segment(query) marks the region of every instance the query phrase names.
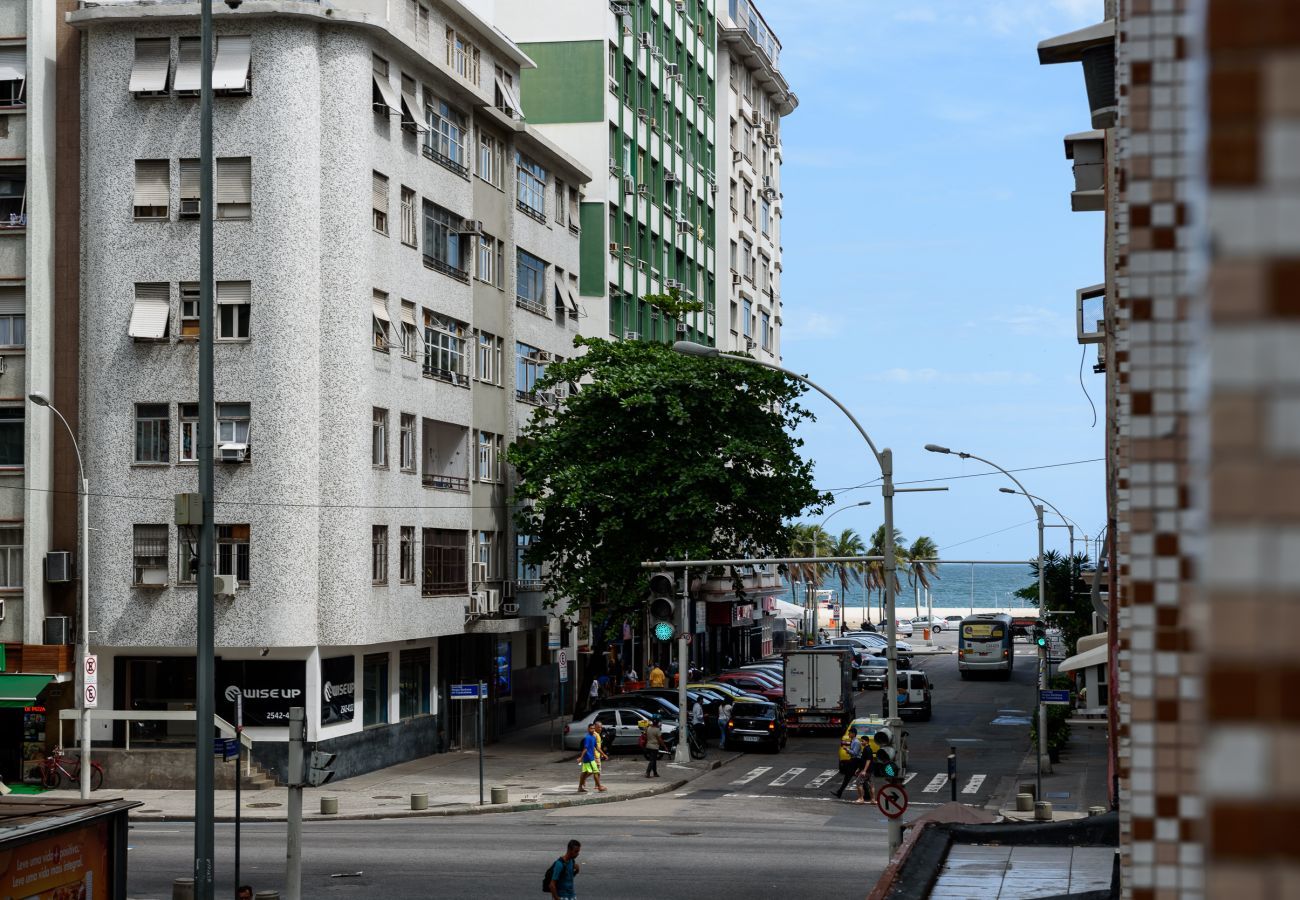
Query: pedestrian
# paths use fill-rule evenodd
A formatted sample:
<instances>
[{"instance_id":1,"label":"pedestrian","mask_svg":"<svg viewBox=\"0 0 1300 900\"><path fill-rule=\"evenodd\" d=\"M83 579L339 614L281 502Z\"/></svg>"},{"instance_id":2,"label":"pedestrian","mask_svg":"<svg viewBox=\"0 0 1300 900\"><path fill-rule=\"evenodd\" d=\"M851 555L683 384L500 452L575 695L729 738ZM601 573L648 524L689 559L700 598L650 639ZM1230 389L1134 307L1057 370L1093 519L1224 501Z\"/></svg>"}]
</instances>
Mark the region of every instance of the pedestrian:
<instances>
[{"instance_id":1,"label":"pedestrian","mask_svg":"<svg viewBox=\"0 0 1300 900\"><path fill-rule=\"evenodd\" d=\"M624 683L636 683L639 679L638 674L633 666L629 663L624 674Z\"/></svg>"},{"instance_id":2,"label":"pedestrian","mask_svg":"<svg viewBox=\"0 0 1300 900\"><path fill-rule=\"evenodd\" d=\"M869 754L864 753L854 779L857 795L856 804L863 804L869 802L874 802L874 793L871 778L871 768L872 762Z\"/></svg>"},{"instance_id":3,"label":"pedestrian","mask_svg":"<svg viewBox=\"0 0 1300 900\"><path fill-rule=\"evenodd\" d=\"M656 662L652 667L648 676L650 688L666 688L666 675Z\"/></svg>"},{"instance_id":4,"label":"pedestrian","mask_svg":"<svg viewBox=\"0 0 1300 900\"><path fill-rule=\"evenodd\" d=\"M660 752L668 752L668 748L663 739L660 724L660 717L653 714L645 731L645 755L647 762L645 778L660 777L657 767Z\"/></svg>"},{"instance_id":5,"label":"pedestrian","mask_svg":"<svg viewBox=\"0 0 1300 900\"><path fill-rule=\"evenodd\" d=\"M596 786L599 791L605 790L600 781L600 761L602 753L600 738L600 724L594 722L588 725L588 734L583 738L582 750L578 759L581 773L578 789L578 793L586 793L585 784L589 776L593 777Z\"/></svg>"},{"instance_id":6,"label":"pedestrian","mask_svg":"<svg viewBox=\"0 0 1300 900\"><path fill-rule=\"evenodd\" d=\"M237 889L236 900L253 900L253 890L250 885L244 884L246 885L240 885Z\"/></svg>"},{"instance_id":7,"label":"pedestrian","mask_svg":"<svg viewBox=\"0 0 1300 900\"><path fill-rule=\"evenodd\" d=\"M697 694L690 709L689 722L691 729L695 734L700 742L701 746L705 746L705 717L702 702Z\"/></svg>"},{"instance_id":8,"label":"pedestrian","mask_svg":"<svg viewBox=\"0 0 1300 900\"><path fill-rule=\"evenodd\" d=\"M593 678L589 690L589 708L595 710L600 696L600 684L598 678Z\"/></svg>"},{"instance_id":9,"label":"pedestrian","mask_svg":"<svg viewBox=\"0 0 1300 900\"><path fill-rule=\"evenodd\" d=\"M846 736L841 738L839 753L839 770L842 777L841 785L835 792L837 797L842 797L845 790L855 778L861 765L864 749L861 737L855 733L852 737Z\"/></svg>"},{"instance_id":10,"label":"pedestrian","mask_svg":"<svg viewBox=\"0 0 1300 900\"><path fill-rule=\"evenodd\" d=\"M548 875L547 884L552 900L576 900L575 878L581 869L576 861L582 845L576 840L570 840L567 846L566 853L554 862Z\"/></svg>"},{"instance_id":11,"label":"pedestrian","mask_svg":"<svg viewBox=\"0 0 1300 900\"><path fill-rule=\"evenodd\" d=\"M732 704L730 699L724 699L718 709L718 720L720 736L719 749L723 749L725 746L727 724L731 716Z\"/></svg>"}]
</instances>

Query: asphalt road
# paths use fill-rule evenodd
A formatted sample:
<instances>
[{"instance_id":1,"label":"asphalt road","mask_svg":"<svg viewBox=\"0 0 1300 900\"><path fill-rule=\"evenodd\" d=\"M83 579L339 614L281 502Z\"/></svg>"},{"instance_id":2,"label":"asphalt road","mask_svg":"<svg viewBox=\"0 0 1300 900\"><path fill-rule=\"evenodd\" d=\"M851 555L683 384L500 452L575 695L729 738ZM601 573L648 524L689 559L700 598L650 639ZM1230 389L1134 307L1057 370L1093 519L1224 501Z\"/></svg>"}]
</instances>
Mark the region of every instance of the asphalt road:
<instances>
[{"instance_id":1,"label":"asphalt road","mask_svg":"<svg viewBox=\"0 0 1300 900\"><path fill-rule=\"evenodd\" d=\"M754 753L699 777L679 793L641 800L547 811L463 817L307 824L306 828L303 897L468 898L475 900L539 893L541 873L573 837L583 842L579 896L643 898L648 894L733 900L816 894L820 900L863 897L887 863L885 818L874 808L835 799L836 737L795 737L781 754ZM935 683L934 716L930 722L908 722L911 817L949 799L946 760L950 747L957 747L959 800L979 805L992 804L1007 791L1027 748L1028 713L1033 696L1033 655L1021 657L1012 681L960 681L953 655L916 658ZM131 830L130 897L170 899L173 878L190 874L193 831L188 823L139 823ZM242 879L258 889L283 889L284 824L262 823L243 827ZM217 825L219 896L232 897L233 825ZM867 691L857 697L860 714L878 713L881 691ZM940 635L940 645L953 643L952 635Z\"/></svg>"}]
</instances>

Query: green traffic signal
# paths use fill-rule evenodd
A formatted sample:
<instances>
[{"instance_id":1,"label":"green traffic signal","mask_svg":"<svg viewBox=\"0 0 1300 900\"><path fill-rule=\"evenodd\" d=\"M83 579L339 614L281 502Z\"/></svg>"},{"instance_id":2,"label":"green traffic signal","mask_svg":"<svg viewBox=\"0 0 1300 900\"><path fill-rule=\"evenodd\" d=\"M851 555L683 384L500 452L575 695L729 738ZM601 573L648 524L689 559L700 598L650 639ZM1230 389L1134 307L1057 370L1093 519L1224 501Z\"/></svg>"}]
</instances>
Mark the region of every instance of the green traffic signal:
<instances>
[{"instance_id":1,"label":"green traffic signal","mask_svg":"<svg viewBox=\"0 0 1300 900\"><path fill-rule=\"evenodd\" d=\"M662 641L666 641L671 640L674 634L674 629L671 623L663 621L656 623L654 630L655 639Z\"/></svg>"}]
</instances>

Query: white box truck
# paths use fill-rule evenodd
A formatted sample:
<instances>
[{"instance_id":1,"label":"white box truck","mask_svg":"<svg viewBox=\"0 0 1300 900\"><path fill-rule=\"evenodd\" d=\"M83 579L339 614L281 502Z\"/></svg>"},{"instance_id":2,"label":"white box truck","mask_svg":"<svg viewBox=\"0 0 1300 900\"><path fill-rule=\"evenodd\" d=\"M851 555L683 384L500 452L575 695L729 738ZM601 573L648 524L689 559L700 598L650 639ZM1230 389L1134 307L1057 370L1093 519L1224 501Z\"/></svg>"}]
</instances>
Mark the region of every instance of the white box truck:
<instances>
[{"instance_id":1,"label":"white box truck","mask_svg":"<svg viewBox=\"0 0 1300 900\"><path fill-rule=\"evenodd\" d=\"M793 732L820 730L841 732L855 716L853 693L851 652L848 648L838 649L804 649L788 651L784 655L784 686L788 729Z\"/></svg>"}]
</instances>

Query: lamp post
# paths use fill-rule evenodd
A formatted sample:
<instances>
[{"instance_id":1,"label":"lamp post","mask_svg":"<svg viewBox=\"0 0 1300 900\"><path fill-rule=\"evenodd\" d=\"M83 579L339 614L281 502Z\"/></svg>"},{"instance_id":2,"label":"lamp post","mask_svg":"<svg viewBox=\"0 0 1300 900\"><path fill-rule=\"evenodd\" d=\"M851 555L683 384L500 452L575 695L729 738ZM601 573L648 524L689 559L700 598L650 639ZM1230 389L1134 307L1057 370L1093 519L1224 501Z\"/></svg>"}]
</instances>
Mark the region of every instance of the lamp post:
<instances>
[{"instance_id":1,"label":"lamp post","mask_svg":"<svg viewBox=\"0 0 1300 900\"><path fill-rule=\"evenodd\" d=\"M35 405L47 408L60 420L68 433L77 458L81 490L80 541L79 563L80 567L80 595L81 651L79 656L82 663L89 653L90 643L89 612L89 532L88 523L89 489L82 458L76 437L67 420L43 392L30 392L28 399ZM89 723L89 712L84 695L81 699L80 734L80 795L83 800L89 799L91 788L91 743Z\"/></svg>"},{"instance_id":2,"label":"lamp post","mask_svg":"<svg viewBox=\"0 0 1300 900\"><path fill-rule=\"evenodd\" d=\"M820 583L815 562L818 555L818 536L832 517L847 510L870 505L871 501L867 500L843 507L832 512L824 519L813 536L812 549L812 556L814 560L811 572L811 576L818 585ZM811 620L810 641L811 645L817 643L819 611L817 605L815 589L809 584L807 590L811 596ZM843 611L846 607L845 598L841 597L842 622L843 620Z\"/></svg>"},{"instance_id":3,"label":"lamp post","mask_svg":"<svg viewBox=\"0 0 1300 900\"><path fill-rule=\"evenodd\" d=\"M1040 503L1036 503L1020 481L1006 469L989 460L966 452L956 451L934 444L926 444L925 449L931 452L956 455L963 459L973 459L984 463L1001 472L1013 481L1034 509L1036 518L1038 546L1037 562L1038 576L1038 607L1041 616L1044 610L1045 598L1045 576L1043 563L1044 549L1044 506ZM1036 801L1043 801L1042 790L1043 758L1046 753L1046 709L1041 700L1041 692L1045 687L1044 651L1040 650L1038 655L1037 692L1036 700L1038 728L1036 778Z\"/></svg>"},{"instance_id":4,"label":"lamp post","mask_svg":"<svg viewBox=\"0 0 1300 900\"><path fill-rule=\"evenodd\" d=\"M1029 494L1022 494L1033 500L1050 508L1062 521L1068 532L1070 557L1073 558L1074 535L1076 523L1064 515L1060 510L1040 496ZM1011 488L1003 487L998 491L1009 494L1021 494L1021 492ZM1084 534L1085 548L1089 538ZM1062 526L1049 526L1053 528Z\"/></svg>"}]
</instances>

